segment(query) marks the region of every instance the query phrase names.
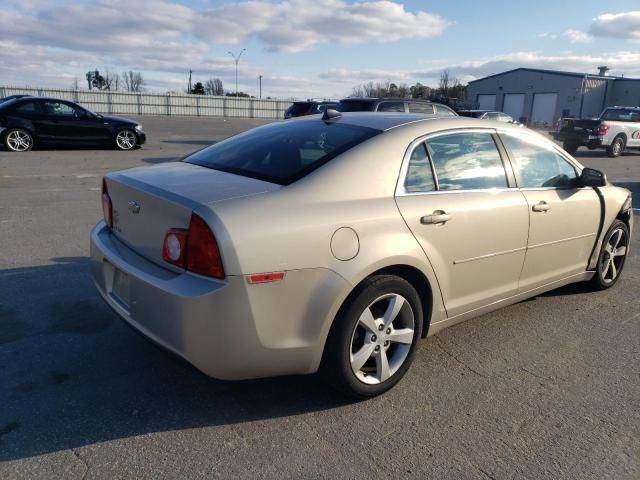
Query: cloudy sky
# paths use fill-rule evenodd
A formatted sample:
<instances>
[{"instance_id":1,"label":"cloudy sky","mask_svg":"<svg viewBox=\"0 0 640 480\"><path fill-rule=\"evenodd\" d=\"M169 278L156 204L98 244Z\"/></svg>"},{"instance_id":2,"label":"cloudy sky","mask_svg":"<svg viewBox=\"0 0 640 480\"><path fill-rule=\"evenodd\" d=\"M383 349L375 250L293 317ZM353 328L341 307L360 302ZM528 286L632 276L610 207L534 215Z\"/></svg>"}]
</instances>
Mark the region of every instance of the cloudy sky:
<instances>
[{"instance_id":1,"label":"cloudy sky","mask_svg":"<svg viewBox=\"0 0 640 480\"><path fill-rule=\"evenodd\" d=\"M263 94L282 97L343 97L358 83L381 80L435 85L443 68L464 81L522 66L596 73L597 65L610 65L612 74L640 77L640 6L638 1L540 0L528 2L497 0L420 1L272 0L231 1L183 0L2 0L0 11L0 84L43 87L70 87L77 76L82 83L89 68L117 72L131 69L141 71L151 91L182 91L186 86L190 68L197 82L218 76L228 90L234 90L235 66L229 52L247 48L240 62L239 88L257 96L259 75L263 75Z\"/></svg>"}]
</instances>

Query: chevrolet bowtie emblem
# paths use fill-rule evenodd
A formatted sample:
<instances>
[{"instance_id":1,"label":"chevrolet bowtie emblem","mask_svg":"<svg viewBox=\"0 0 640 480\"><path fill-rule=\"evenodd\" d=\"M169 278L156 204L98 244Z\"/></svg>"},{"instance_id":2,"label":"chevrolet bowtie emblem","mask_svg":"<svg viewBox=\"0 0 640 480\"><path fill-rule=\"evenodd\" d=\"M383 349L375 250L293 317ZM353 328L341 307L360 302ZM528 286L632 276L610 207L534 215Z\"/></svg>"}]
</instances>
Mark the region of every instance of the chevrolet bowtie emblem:
<instances>
[{"instance_id":1,"label":"chevrolet bowtie emblem","mask_svg":"<svg viewBox=\"0 0 640 480\"><path fill-rule=\"evenodd\" d=\"M128 204L128 209L131 213L136 214L137 214L140 212L141 206L135 201L129 201Z\"/></svg>"}]
</instances>

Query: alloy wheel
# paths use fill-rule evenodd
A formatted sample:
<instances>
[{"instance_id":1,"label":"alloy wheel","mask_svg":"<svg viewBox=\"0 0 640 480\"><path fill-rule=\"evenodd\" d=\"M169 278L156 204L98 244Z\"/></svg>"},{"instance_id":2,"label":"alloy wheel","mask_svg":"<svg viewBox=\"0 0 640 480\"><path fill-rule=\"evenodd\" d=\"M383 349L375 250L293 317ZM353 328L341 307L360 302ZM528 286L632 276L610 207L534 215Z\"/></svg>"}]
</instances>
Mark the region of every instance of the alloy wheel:
<instances>
[{"instance_id":1,"label":"alloy wheel","mask_svg":"<svg viewBox=\"0 0 640 480\"><path fill-rule=\"evenodd\" d=\"M604 251L600 265L600 273L605 284L609 284L615 281L623 265L627 250L628 239L625 231L621 228L616 228L609 236L604 247Z\"/></svg>"},{"instance_id":2,"label":"alloy wheel","mask_svg":"<svg viewBox=\"0 0 640 480\"><path fill-rule=\"evenodd\" d=\"M414 337L415 325L415 317L410 304L402 295L393 293L383 295L372 302L361 314L351 337L350 350L350 361L352 371L359 380L367 384L378 384L384 382L397 372L408 357Z\"/></svg>"},{"instance_id":3,"label":"alloy wheel","mask_svg":"<svg viewBox=\"0 0 640 480\"><path fill-rule=\"evenodd\" d=\"M136 139L134 133L128 130L124 130L117 133L116 142L118 147L123 150L129 150L135 147L136 143Z\"/></svg>"},{"instance_id":4,"label":"alloy wheel","mask_svg":"<svg viewBox=\"0 0 640 480\"><path fill-rule=\"evenodd\" d=\"M32 146L32 139L30 135L26 132L21 130L13 130L7 135L6 142L7 146L12 150L16 152L21 152L28 151Z\"/></svg>"}]
</instances>

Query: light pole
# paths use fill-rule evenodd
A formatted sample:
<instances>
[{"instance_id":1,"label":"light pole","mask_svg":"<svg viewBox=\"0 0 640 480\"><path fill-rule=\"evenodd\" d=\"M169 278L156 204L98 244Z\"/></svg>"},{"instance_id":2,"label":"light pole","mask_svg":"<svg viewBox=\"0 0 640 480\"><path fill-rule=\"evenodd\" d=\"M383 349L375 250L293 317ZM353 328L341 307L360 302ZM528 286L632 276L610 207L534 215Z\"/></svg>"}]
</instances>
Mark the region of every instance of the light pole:
<instances>
[{"instance_id":1,"label":"light pole","mask_svg":"<svg viewBox=\"0 0 640 480\"><path fill-rule=\"evenodd\" d=\"M263 75L259 75L259 99L261 99L262 95L262 81Z\"/></svg>"},{"instance_id":2,"label":"light pole","mask_svg":"<svg viewBox=\"0 0 640 480\"><path fill-rule=\"evenodd\" d=\"M236 87L236 98L238 98L238 64L241 57L243 53L246 49L243 48L239 53L237 56L233 53L230 51L228 52L233 58L235 62L235 67Z\"/></svg>"}]
</instances>

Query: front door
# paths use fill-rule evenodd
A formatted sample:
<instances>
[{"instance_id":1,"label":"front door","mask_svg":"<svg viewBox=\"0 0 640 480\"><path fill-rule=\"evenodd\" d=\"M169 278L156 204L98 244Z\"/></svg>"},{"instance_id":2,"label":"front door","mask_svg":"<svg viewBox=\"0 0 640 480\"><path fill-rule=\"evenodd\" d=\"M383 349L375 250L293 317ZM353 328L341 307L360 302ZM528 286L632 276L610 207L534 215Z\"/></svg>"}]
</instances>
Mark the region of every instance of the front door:
<instances>
[{"instance_id":1,"label":"front door","mask_svg":"<svg viewBox=\"0 0 640 480\"><path fill-rule=\"evenodd\" d=\"M107 138L107 131L101 120L82 108L72 103L58 100L46 100L42 100L44 116L42 122L42 127L48 137L54 141L74 143L97 143L104 142Z\"/></svg>"},{"instance_id":2,"label":"front door","mask_svg":"<svg viewBox=\"0 0 640 480\"><path fill-rule=\"evenodd\" d=\"M396 200L402 215L428 257L436 273L449 318L513 295L517 292L519 278L525 256L529 223L527 202L521 192L512 185L492 132L488 130L465 130L430 137L414 146L398 189Z\"/></svg>"},{"instance_id":3,"label":"front door","mask_svg":"<svg viewBox=\"0 0 640 480\"><path fill-rule=\"evenodd\" d=\"M576 188L578 172L569 160L563 156L559 150L545 142L540 142L535 136L522 132L517 134L509 133L501 133L501 137L515 163L518 183L527 201L530 219L530 227L527 253L520 281L520 291L523 292L585 271L594 246L599 228L601 209L599 197L593 188Z\"/></svg>"}]
</instances>

